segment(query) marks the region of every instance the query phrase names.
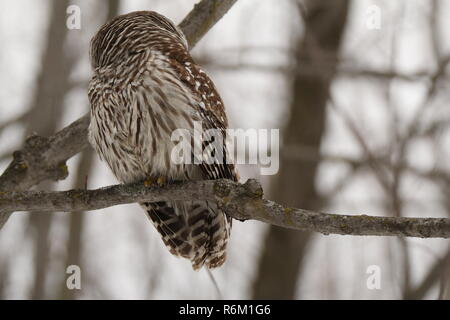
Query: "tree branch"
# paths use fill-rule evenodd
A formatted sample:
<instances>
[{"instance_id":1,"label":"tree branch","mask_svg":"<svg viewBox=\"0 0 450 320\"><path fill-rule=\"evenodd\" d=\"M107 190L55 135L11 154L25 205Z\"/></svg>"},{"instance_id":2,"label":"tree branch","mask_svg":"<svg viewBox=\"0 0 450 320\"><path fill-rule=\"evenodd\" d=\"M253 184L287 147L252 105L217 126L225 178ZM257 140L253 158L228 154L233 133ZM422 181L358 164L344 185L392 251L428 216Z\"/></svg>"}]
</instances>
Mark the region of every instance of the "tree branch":
<instances>
[{"instance_id":1,"label":"tree branch","mask_svg":"<svg viewBox=\"0 0 450 320\"><path fill-rule=\"evenodd\" d=\"M194 47L201 38L220 20L237 1L238 0L211 0L207 1L202 1L194 6L194 8L180 24L179 26L183 31L188 41L190 48Z\"/></svg>"},{"instance_id":2,"label":"tree branch","mask_svg":"<svg viewBox=\"0 0 450 320\"><path fill-rule=\"evenodd\" d=\"M164 188L155 187L151 188L145 187L143 183L111 186L94 190L73 190L58 192L29 191L23 192L0 192L0 210L11 211L67 211L65 212L95 210L117 205L139 202L180 201L189 201L193 199L202 199L216 201L225 212L234 218L240 220L256 220L282 227L294 229L312 231L326 234L388 236L401 236L427 238L450 238L450 218L420 218L386 217L359 215L344 215L321 213L301 209L286 207L269 200L263 198L263 191L260 184L255 180L250 179L244 185L228 180L193 181L168 185Z\"/></svg>"},{"instance_id":3,"label":"tree branch","mask_svg":"<svg viewBox=\"0 0 450 320\"><path fill-rule=\"evenodd\" d=\"M47 138L36 136L32 136L28 138L22 150L14 153L14 159L0 177L0 190L7 191L11 190L24 191L46 180L58 180L65 179L69 173L65 163L68 159L80 152L88 145L87 137L89 121L89 113L82 117L51 137ZM232 6L238 0L204 0L197 4L194 8L183 21L180 26L187 38L190 48L194 47L197 42ZM0 231L12 212L0 209Z\"/></svg>"}]
</instances>

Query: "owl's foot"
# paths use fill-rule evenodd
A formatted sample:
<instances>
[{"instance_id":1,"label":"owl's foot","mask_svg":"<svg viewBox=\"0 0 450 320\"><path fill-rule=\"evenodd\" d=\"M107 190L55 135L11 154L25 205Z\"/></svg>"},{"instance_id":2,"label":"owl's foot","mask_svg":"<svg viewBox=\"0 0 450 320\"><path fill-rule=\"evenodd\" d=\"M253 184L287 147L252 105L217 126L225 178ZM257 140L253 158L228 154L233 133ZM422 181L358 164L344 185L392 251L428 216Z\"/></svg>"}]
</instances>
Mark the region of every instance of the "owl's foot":
<instances>
[{"instance_id":1,"label":"owl's foot","mask_svg":"<svg viewBox=\"0 0 450 320\"><path fill-rule=\"evenodd\" d=\"M166 178L162 176L157 176L159 177L150 177L145 180L144 179L144 184L146 187L150 187L157 186L162 187L166 185Z\"/></svg>"},{"instance_id":2,"label":"owl's foot","mask_svg":"<svg viewBox=\"0 0 450 320\"><path fill-rule=\"evenodd\" d=\"M150 188L148 187L152 187L155 184L153 178L149 178L145 180L144 181L144 186Z\"/></svg>"},{"instance_id":3,"label":"owl's foot","mask_svg":"<svg viewBox=\"0 0 450 320\"><path fill-rule=\"evenodd\" d=\"M164 187L166 185L167 181L165 177L161 176L159 176L156 181L156 183L157 183L159 187Z\"/></svg>"}]
</instances>

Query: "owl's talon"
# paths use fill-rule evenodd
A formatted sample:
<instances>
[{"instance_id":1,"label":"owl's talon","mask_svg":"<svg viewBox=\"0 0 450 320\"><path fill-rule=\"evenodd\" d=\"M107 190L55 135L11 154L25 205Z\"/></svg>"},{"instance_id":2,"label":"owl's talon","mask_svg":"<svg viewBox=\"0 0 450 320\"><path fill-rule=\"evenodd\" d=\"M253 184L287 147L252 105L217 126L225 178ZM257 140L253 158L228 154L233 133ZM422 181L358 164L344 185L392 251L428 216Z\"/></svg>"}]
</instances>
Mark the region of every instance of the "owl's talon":
<instances>
[{"instance_id":1,"label":"owl's talon","mask_svg":"<svg viewBox=\"0 0 450 320\"><path fill-rule=\"evenodd\" d=\"M163 187L166 183L166 178L162 176L160 176L156 178L154 177L150 177L145 180L144 181L144 185L147 187L152 187L156 186Z\"/></svg>"},{"instance_id":2,"label":"owl's talon","mask_svg":"<svg viewBox=\"0 0 450 320\"><path fill-rule=\"evenodd\" d=\"M145 180L144 181L144 186L147 187L153 187L155 185L156 181L156 179L152 177L150 177Z\"/></svg>"},{"instance_id":3,"label":"owl's talon","mask_svg":"<svg viewBox=\"0 0 450 320\"><path fill-rule=\"evenodd\" d=\"M163 187L166 183L166 178L162 176L159 176L156 181L156 183L157 183L159 187Z\"/></svg>"}]
</instances>

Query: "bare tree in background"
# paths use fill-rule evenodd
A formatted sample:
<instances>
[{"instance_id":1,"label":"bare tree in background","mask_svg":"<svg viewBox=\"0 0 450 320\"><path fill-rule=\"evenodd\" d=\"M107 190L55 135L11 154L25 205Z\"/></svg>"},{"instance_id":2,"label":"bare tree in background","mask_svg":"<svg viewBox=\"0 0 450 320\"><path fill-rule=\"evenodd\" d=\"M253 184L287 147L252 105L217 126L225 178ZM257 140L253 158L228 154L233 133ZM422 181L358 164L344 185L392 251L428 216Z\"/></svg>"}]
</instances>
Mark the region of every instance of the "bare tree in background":
<instances>
[{"instance_id":1,"label":"bare tree in background","mask_svg":"<svg viewBox=\"0 0 450 320\"><path fill-rule=\"evenodd\" d=\"M51 1L51 16L47 36L47 45L42 56L41 69L36 81L37 85L34 96L30 100L32 103L26 123L28 134L35 133L45 136L48 136L54 133L60 122L63 111L64 99L69 88L68 79L72 65L72 61L67 54L64 46L67 34L66 21L66 9L69 4L67 0L60 1ZM50 267L50 242L49 235L53 214L29 215L29 228L32 232L34 248L35 264L35 280L31 292L32 299L41 299L48 297L45 288ZM52 186L49 182L41 186L47 190Z\"/></svg>"},{"instance_id":2,"label":"bare tree in background","mask_svg":"<svg viewBox=\"0 0 450 320\"><path fill-rule=\"evenodd\" d=\"M83 266L83 246L82 248L83 231L85 220L85 212L74 212L69 215L68 227L69 233L65 263L62 264L64 268L70 265L79 265L83 271L87 269L81 267ZM89 147L82 152L79 162L74 172L77 178L75 179L73 187L76 188L84 188L92 169L95 155L91 147ZM105 22L110 20L118 15L120 0L112 0L102 3L105 12L107 12ZM60 279L61 296L65 299L73 299L77 298L78 290L68 290L65 280L66 275L63 269L60 273L61 278ZM90 285L96 285L91 283L93 280L91 276ZM83 277L86 277L85 272Z\"/></svg>"},{"instance_id":3,"label":"bare tree in background","mask_svg":"<svg viewBox=\"0 0 450 320\"><path fill-rule=\"evenodd\" d=\"M341 39L344 32L348 9L348 0L333 1L321 0L319 1L306 1L306 14L304 15L305 33L299 44L297 54L297 60L299 72L295 75L292 88L292 100L290 108L290 117L284 132L283 149L288 151L290 147L303 146L318 152L325 128L325 117L326 107L329 95L329 88L335 73ZM269 230L264 241L264 246L253 288L253 299L291 299L295 297L297 280L311 235L310 233L294 231L272 226ZM315 180L318 163L305 160L293 159L282 153L280 160L280 170L277 176L271 197L276 201L291 206L312 209L320 209L320 203L315 186ZM305 74L301 72L302 65L309 65L317 68L317 74ZM325 60L327 69L322 69Z\"/></svg>"},{"instance_id":4,"label":"bare tree in background","mask_svg":"<svg viewBox=\"0 0 450 320\"><path fill-rule=\"evenodd\" d=\"M50 1L50 20L46 37L47 45L42 53L41 68L36 80L37 85L30 100L32 103L28 111L14 121L23 123L27 129L27 134L37 134L43 136L49 136L55 132L60 123L64 110L64 101L72 85L69 78L72 70L80 56L85 53L67 49L66 42L68 30L66 26L66 10L70 3L65 1ZM34 299L61 298L74 299L77 291L67 289L65 268L71 264L80 264L82 254L81 249L84 216L82 212L76 212L70 215L67 227L69 232L66 261L52 261L50 254L51 245L50 230L54 215L50 213L40 213L36 215L30 215L28 226L34 246L34 258L35 277L31 290L30 297ZM80 160L74 174L78 177L73 184L75 188L84 186L86 177L91 170L93 159L93 153L90 148L81 154ZM117 15L120 0L112 0L104 3L100 7L105 7L106 19L110 19ZM52 187L52 183L45 182L40 187L47 190ZM47 290L50 281L52 288L61 288L58 290ZM57 268L58 272L50 273L51 268ZM7 272L6 268L2 268L3 273Z\"/></svg>"}]
</instances>

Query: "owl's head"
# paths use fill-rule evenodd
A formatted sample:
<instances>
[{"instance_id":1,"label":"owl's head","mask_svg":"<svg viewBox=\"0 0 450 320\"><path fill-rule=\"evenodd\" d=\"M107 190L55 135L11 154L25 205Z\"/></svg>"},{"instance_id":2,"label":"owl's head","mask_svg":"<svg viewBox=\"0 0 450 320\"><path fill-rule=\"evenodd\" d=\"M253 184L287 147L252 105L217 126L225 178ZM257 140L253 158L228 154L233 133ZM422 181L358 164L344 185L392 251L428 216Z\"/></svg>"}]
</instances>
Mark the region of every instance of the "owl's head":
<instances>
[{"instance_id":1,"label":"owl's head","mask_svg":"<svg viewBox=\"0 0 450 320\"><path fill-rule=\"evenodd\" d=\"M115 18L103 25L91 41L90 52L91 65L94 69L122 63L132 56L156 46L163 42L173 42L183 45L187 51L188 46L187 41L182 31L171 21L162 15L152 11L136 11L127 14L121 15Z\"/></svg>"}]
</instances>

